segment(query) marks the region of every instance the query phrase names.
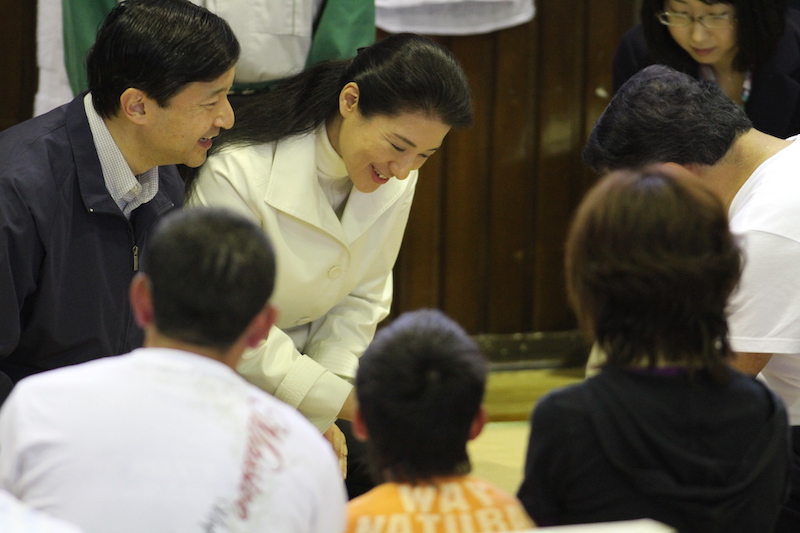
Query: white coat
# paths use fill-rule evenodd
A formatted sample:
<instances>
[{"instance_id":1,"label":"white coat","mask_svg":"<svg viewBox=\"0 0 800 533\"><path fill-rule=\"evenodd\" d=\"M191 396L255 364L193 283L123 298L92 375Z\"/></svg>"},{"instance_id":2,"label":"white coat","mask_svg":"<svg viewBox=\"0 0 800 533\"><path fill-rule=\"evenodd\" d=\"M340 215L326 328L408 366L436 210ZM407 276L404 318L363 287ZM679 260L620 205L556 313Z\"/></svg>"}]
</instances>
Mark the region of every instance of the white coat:
<instances>
[{"instance_id":1,"label":"white coat","mask_svg":"<svg viewBox=\"0 0 800 533\"><path fill-rule=\"evenodd\" d=\"M327 150L333 151L323 126L314 133L281 140L277 143L231 148L210 157L203 167L189 204L225 206L244 214L264 228L273 243L277 260L276 288L272 301L279 308L279 317L267 340L245 354L237 370L248 380L298 409L322 431L333 422L350 391L360 355L372 340L378 323L388 315L392 296L392 269L398 254L410 209L418 174L415 170L403 181L392 179L372 193L363 193L353 188L340 221L336 216L318 181L317 142L327 143ZM338 167L345 166L337 156Z\"/></svg>"}]
</instances>

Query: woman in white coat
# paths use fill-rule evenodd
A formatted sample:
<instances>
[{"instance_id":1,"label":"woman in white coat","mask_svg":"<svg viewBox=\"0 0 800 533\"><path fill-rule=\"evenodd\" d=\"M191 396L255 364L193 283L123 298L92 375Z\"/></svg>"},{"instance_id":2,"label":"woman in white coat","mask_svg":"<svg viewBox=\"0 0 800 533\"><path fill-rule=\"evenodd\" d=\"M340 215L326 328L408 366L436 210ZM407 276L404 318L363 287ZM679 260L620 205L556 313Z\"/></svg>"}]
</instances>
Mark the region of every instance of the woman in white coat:
<instances>
[{"instance_id":1,"label":"woman in white coat","mask_svg":"<svg viewBox=\"0 0 800 533\"><path fill-rule=\"evenodd\" d=\"M237 125L220 135L207 162L187 182L188 205L223 205L242 213L259 223L272 239L278 261L277 285L273 300L281 313L267 340L244 357L237 370L250 381L298 409L336 444L334 420L351 420L354 400L352 383L360 356L371 340L378 324L389 312L392 295L392 269L398 253L414 193L419 167L438 149L451 127L467 127L472 121L470 89L463 70L451 53L429 39L414 34L397 34L362 49L352 60L320 63L294 77L274 91L253 96L236 111Z\"/></svg>"}]
</instances>

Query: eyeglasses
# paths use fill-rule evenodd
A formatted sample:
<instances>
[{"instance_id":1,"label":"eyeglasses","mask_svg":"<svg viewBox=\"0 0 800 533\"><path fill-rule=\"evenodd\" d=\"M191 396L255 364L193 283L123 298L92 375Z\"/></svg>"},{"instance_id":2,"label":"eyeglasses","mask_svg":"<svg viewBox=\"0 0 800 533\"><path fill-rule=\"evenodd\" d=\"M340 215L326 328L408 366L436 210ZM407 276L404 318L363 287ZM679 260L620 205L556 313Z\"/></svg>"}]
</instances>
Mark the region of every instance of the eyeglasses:
<instances>
[{"instance_id":1,"label":"eyeglasses","mask_svg":"<svg viewBox=\"0 0 800 533\"><path fill-rule=\"evenodd\" d=\"M666 12L662 12L657 17L661 24L668 26L687 27L691 25L696 21L700 23L705 27L709 29L729 29L733 27L736 20L735 16L729 13L714 15L704 15L696 17L682 13Z\"/></svg>"}]
</instances>

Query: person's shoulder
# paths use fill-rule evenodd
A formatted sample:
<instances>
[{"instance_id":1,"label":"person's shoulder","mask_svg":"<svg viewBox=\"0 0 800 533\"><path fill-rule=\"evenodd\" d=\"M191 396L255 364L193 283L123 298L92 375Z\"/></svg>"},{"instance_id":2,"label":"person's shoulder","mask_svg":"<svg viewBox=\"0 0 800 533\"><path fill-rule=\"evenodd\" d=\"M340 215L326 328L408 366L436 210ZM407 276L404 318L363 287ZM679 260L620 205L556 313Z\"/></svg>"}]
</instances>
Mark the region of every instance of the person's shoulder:
<instances>
[{"instance_id":1,"label":"person's shoulder","mask_svg":"<svg viewBox=\"0 0 800 533\"><path fill-rule=\"evenodd\" d=\"M134 364L130 353L103 357L80 363L61 367L34 374L24 378L15 385L14 391L18 390L38 394L54 393L65 389L70 393L87 389L92 384L103 386L108 385L108 380L115 376L124 376L129 375Z\"/></svg>"},{"instance_id":2,"label":"person's shoulder","mask_svg":"<svg viewBox=\"0 0 800 533\"><path fill-rule=\"evenodd\" d=\"M50 172L53 160L60 159L66 163L72 149L71 146L74 141L69 136L66 119L66 104L40 116L34 117L0 132L0 170L4 175L15 176L22 168L29 177L38 168Z\"/></svg>"},{"instance_id":3,"label":"person's shoulder","mask_svg":"<svg viewBox=\"0 0 800 533\"><path fill-rule=\"evenodd\" d=\"M542 409L547 410L582 410L585 404L583 391L595 380L602 381L606 379L602 372L597 375L587 380L557 388L546 393L536 404L536 410Z\"/></svg>"},{"instance_id":4,"label":"person's shoulder","mask_svg":"<svg viewBox=\"0 0 800 533\"><path fill-rule=\"evenodd\" d=\"M270 418L278 423L287 441L298 442L305 446L312 448L321 447L327 449L331 448L318 429L293 407L283 402L256 386L242 379L243 383L247 390L248 403L253 407L254 411L268 414Z\"/></svg>"},{"instance_id":5,"label":"person's shoulder","mask_svg":"<svg viewBox=\"0 0 800 533\"><path fill-rule=\"evenodd\" d=\"M33 508L18 500L8 492L0 489L0 531L8 533L81 533L81 530L71 524L49 516Z\"/></svg>"}]
</instances>

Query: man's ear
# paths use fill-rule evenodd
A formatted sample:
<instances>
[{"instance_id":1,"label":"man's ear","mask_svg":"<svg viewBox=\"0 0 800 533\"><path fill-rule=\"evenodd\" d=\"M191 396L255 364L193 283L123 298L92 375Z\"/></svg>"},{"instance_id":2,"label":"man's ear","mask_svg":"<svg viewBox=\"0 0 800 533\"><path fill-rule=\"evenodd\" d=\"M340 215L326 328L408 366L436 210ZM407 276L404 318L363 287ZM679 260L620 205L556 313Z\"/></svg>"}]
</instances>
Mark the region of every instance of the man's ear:
<instances>
[{"instance_id":1,"label":"man's ear","mask_svg":"<svg viewBox=\"0 0 800 533\"><path fill-rule=\"evenodd\" d=\"M360 94L358 85L354 82L349 82L341 89L339 97L339 110L343 118L356 112L358 107L358 101Z\"/></svg>"},{"instance_id":2,"label":"man's ear","mask_svg":"<svg viewBox=\"0 0 800 533\"><path fill-rule=\"evenodd\" d=\"M145 330L154 323L152 297L149 279L145 274L140 272L135 275L130 284L129 293L131 305L137 324Z\"/></svg>"},{"instance_id":3,"label":"man's ear","mask_svg":"<svg viewBox=\"0 0 800 533\"><path fill-rule=\"evenodd\" d=\"M154 103L143 91L135 88L129 88L124 91L120 97L120 116L123 116L135 124L143 124L147 122L147 117L146 112L148 107Z\"/></svg>"},{"instance_id":4,"label":"man's ear","mask_svg":"<svg viewBox=\"0 0 800 533\"><path fill-rule=\"evenodd\" d=\"M363 441L367 441L369 438L368 431L365 423L363 417L360 407L356 404L354 411L352 423L352 430L354 435L358 440Z\"/></svg>"},{"instance_id":5,"label":"man's ear","mask_svg":"<svg viewBox=\"0 0 800 533\"><path fill-rule=\"evenodd\" d=\"M648 166L645 170L659 171L673 178L697 178L702 176L705 166L703 165L691 163L685 164L680 164L672 162L668 162L656 165Z\"/></svg>"},{"instance_id":6,"label":"man's ear","mask_svg":"<svg viewBox=\"0 0 800 533\"><path fill-rule=\"evenodd\" d=\"M251 321L244 334L245 345L250 348L255 347L268 336L269 332L276 320L278 315L278 311L276 307L268 303Z\"/></svg>"},{"instance_id":7,"label":"man's ear","mask_svg":"<svg viewBox=\"0 0 800 533\"><path fill-rule=\"evenodd\" d=\"M479 436L488 420L488 415L485 407L481 405L470 427L469 436L469 440L473 440Z\"/></svg>"}]
</instances>

